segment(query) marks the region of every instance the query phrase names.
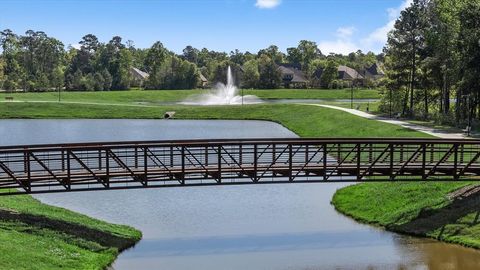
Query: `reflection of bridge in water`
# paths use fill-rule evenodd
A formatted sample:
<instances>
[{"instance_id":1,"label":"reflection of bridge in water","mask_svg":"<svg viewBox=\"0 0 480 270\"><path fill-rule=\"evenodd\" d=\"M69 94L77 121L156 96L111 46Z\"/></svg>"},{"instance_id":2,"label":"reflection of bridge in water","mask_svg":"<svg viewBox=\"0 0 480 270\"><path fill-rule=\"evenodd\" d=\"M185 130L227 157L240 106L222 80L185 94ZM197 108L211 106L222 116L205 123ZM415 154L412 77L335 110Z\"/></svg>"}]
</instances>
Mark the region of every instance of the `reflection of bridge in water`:
<instances>
[{"instance_id":1,"label":"reflection of bridge in water","mask_svg":"<svg viewBox=\"0 0 480 270\"><path fill-rule=\"evenodd\" d=\"M8 189L1 195L16 194L139 188L223 185L286 183L404 181L443 181L476 180L480 173L480 140L412 139L252 139L250 140L219 140L120 142L52 145L12 146L0 148L0 189Z\"/></svg>"}]
</instances>

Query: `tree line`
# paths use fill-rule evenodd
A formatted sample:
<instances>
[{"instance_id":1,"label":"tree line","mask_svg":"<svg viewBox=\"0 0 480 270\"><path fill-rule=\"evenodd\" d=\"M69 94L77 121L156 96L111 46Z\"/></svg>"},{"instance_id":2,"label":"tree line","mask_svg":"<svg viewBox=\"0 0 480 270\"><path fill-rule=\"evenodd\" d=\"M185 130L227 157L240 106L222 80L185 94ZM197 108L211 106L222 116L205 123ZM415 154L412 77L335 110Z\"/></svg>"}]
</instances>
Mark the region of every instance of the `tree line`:
<instances>
[{"instance_id":1,"label":"tree line","mask_svg":"<svg viewBox=\"0 0 480 270\"><path fill-rule=\"evenodd\" d=\"M178 55L164 47L160 41L156 42L148 49L135 48L133 41L124 41L117 35L104 44L93 34L86 34L76 47L65 48L64 44L56 38L48 36L45 32L29 30L23 35L18 35L8 29L0 32L0 90L48 91L61 89L87 91L122 90L138 87L130 71L133 66L150 74L142 86L146 89L192 89L200 86L199 77L200 73L211 82L225 82L227 66L231 66L238 84L245 88L255 88L272 89L282 87L282 79L278 66L283 63L302 70L306 78L312 81L310 87L333 87L336 83L337 65L346 65L359 70L383 59L383 55L376 55L372 52L366 53L359 51L346 55L335 54L323 55L315 42L304 40L300 41L297 47L288 48L284 54L277 46L273 45L254 53L235 50L229 53L210 50L206 48L200 49L188 46ZM314 73L320 69L324 70L321 78L315 78Z\"/></svg>"},{"instance_id":2,"label":"tree line","mask_svg":"<svg viewBox=\"0 0 480 270\"><path fill-rule=\"evenodd\" d=\"M384 50L387 79L385 83L386 90L381 108L385 112L392 112L415 118L432 119L453 124L472 126L472 119L478 119L480 115L480 0L414 0L412 5L404 10L390 33Z\"/></svg>"}]
</instances>

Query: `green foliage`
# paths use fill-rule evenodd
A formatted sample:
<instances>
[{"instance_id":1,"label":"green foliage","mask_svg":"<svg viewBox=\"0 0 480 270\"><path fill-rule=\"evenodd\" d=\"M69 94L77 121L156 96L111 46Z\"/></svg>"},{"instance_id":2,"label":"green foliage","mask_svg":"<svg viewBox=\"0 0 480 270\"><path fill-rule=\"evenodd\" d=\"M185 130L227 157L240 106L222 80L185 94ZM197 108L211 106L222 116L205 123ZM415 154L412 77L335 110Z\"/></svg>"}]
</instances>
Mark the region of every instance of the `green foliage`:
<instances>
[{"instance_id":1,"label":"green foliage","mask_svg":"<svg viewBox=\"0 0 480 270\"><path fill-rule=\"evenodd\" d=\"M337 78L338 70L337 72L338 67L337 63L331 60L329 60L326 65L325 69L324 69L320 79L320 83L321 87L328 88L332 88L332 85L333 81Z\"/></svg>"},{"instance_id":2,"label":"green foliage","mask_svg":"<svg viewBox=\"0 0 480 270\"><path fill-rule=\"evenodd\" d=\"M258 85L260 77L260 75L257 61L255 60L248 60L243 66L244 74L242 84L243 89L244 88L256 88Z\"/></svg>"},{"instance_id":3,"label":"green foliage","mask_svg":"<svg viewBox=\"0 0 480 270\"><path fill-rule=\"evenodd\" d=\"M258 64L259 74L260 78L258 82L258 87L262 89L272 89L279 88L282 80L281 78L281 74L275 62L266 55L261 55L258 60Z\"/></svg>"},{"instance_id":4,"label":"green foliage","mask_svg":"<svg viewBox=\"0 0 480 270\"><path fill-rule=\"evenodd\" d=\"M181 59L175 56L168 56L165 60L159 67L155 68L155 71L150 76L145 87L148 89L190 89L195 88L198 83L198 72L196 68L195 64L189 62Z\"/></svg>"},{"instance_id":5,"label":"green foliage","mask_svg":"<svg viewBox=\"0 0 480 270\"><path fill-rule=\"evenodd\" d=\"M387 91L393 91L392 95L385 96L384 104L392 103L396 110L407 116L438 119L445 119L451 115L450 110L455 109L454 117L452 121L463 128L467 125L471 126L480 115L480 91L478 80L480 73L479 57L480 45L478 41L480 39L479 28L480 22L479 1L453 0L415 0L410 7L403 11L388 39L386 50L385 64L388 78L385 84ZM455 104L451 105L453 97ZM387 108L382 106L382 111Z\"/></svg>"}]
</instances>

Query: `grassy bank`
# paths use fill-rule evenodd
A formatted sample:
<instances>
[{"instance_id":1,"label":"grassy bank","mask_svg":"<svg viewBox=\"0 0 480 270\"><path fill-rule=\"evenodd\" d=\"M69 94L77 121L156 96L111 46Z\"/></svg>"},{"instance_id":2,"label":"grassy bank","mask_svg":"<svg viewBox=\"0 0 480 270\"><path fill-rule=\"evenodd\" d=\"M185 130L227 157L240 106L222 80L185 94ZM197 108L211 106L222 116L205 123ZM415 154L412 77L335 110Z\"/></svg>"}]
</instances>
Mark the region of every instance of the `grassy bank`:
<instances>
[{"instance_id":1,"label":"grassy bank","mask_svg":"<svg viewBox=\"0 0 480 270\"><path fill-rule=\"evenodd\" d=\"M460 182L456 183L390 183L362 184L346 187L336 192L332 201L336 209L342 213L362 222L382 226L389 230L402 233L432 238L447 242L459 244L470 247L480 248L480 221L479 217L480 199L477 188L468 182Z\"/></svg>"},{"instance_id":2,"label":"grassy bank","mask_svg":"<svg viewBox=\"0 0 480 270\"><path fill-rule=\"evenodd\" d=\"M31 197L26 196L0 197L0 258L0 269L103 269L113 262L120 251L134 245L141 237L141 232L127 226L115 225L98 220L64 209L46 205Z\"/></svg>"},{"instance_id":3,"label":"grassy bank","mask_svg":"<svg viewBox=\"0 0 480 270\"><path fill-rule=\"evenodd\" d=\"M363 119L345 112L314 106L308 106L292 104L275 105L271 104L236 106L158 106L153 107L141 106L120 106L50 103L4 103L0 108L0 118L100 118L155 119L163 118L163 114L167 111L176 111L175 117L179 119L241 119L274 121L281 124L303 137L428 137L428 135L394 125L371 120Z\"/></svg>"},{"instance_id":4,"label":"grassy bank","mask_svg":"<svg viewBox=\"0 0 480 270\"><path fill-rule=\"evenodd\" d=\"M140 103L147 104L153 104L182 101L191 95L199 94L207 92L208 90L133 90L129 91L105 91L95 92L91 91L81 92L61 92L61 101L95 103L107 103L136 104ZM351 90L322 90L310 89L306 90L298 89L279 89L275 90L243 90L244 95L255 95L263 99L350 99L351 95ZM4 93L0 94L0 100L4 101L7 96L19 101L58 101L58 92L44 92L42 93ZM379 99L380 95L378 90L354 90L354 99Z\"/></svg>"}]
</instances>

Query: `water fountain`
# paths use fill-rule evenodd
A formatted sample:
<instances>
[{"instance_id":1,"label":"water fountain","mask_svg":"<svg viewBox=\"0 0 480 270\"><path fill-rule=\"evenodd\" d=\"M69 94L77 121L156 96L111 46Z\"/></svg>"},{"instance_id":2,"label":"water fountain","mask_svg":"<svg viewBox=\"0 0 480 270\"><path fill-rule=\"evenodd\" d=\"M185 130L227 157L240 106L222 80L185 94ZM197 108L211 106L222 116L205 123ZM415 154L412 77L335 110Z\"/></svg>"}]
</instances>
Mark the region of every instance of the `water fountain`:
<instances>
[{"instance_id":1,"label":"water fountain","mask_svg":"<svg viewBox=\"0 0 480 270\"><path fill-rule=\"evenodd\" d=\"M216 87L209 92L205 94L195 95L189 97L181 104L192 105L232 105L251 104L255 104L262 103L261 99L253 95L239 95L239 89L235 86L233 77L230 65L227 72L227 84L217 83Z\"/></svg>"}]
</instances>

